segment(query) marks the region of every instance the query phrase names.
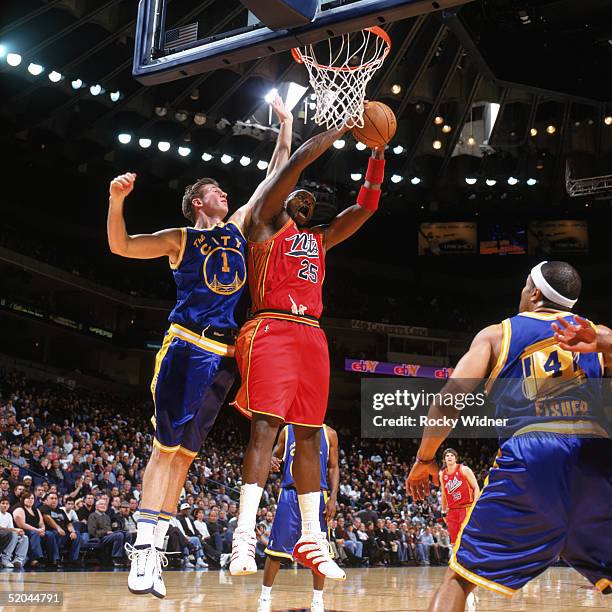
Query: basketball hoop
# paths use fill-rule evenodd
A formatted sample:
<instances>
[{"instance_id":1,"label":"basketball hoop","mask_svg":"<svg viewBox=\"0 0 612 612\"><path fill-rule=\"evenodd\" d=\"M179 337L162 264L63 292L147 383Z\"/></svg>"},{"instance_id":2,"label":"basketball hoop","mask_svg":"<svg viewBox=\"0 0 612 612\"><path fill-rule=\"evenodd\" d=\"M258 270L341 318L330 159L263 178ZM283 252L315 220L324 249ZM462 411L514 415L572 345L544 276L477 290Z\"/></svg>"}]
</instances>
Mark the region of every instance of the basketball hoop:
<instances>
[{"instance_id":1,"label":"basketball hoop","mask_svg":"<svg viewBox=\"0 0 612 612\"><path fill-rule=\"evenodd\" d=\"M314 120L317 125L325 125L327 129L334 127L340 129L343 125L363 127L363 107L366 85L385 60L391 49L391 42L387 33L381 27L375 26L354 33L349 33L338 36L321 43L316 53L313 44L291 50L294 61L304 64L308 70L310 83L316 95L316 108Z\"/></svg>"}]
</instances>

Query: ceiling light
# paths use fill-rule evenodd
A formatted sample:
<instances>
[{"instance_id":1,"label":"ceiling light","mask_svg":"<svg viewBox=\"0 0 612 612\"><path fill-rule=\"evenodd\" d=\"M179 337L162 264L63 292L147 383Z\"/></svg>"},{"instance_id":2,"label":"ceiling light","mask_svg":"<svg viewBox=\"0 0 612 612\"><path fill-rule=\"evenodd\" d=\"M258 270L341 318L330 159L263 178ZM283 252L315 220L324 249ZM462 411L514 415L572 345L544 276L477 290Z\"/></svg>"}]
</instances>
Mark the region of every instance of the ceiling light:
<instances>
[{"instance_id":1,"label":"ceiling light","mask_svg":"<svg viewBox=\"0 0 612 612\"><path fill-rule=\"evenodd\" d=\"M262 171L267 169L268 165L268 162L264 160L259 160L257 164L257 168Z\"/></svg>"},{"instance_id":2,"label":"ceiling light","mask_svg":"<svg viewBox=\"0 0 612 612\"><path fill-rule=\"evenodd\" d=\"M147 138L140 138L138 142L141 147L144 148L148 148L150 147L152 143L151 139Z\"/></svg>"},{"instance_id":3,"label":"ceiling light","mask_svg":"<svg viewBox=\"0 0 612 612\"><path fill-rule=\"evenodd\" d=\"M442 132L445 133L450 133L452 129L452 128L450 125L446 124L442 127Z\"/></svg>"},{"instance_id":4,"label":"ceiling light","mask_svg":"<svg viewBox=\"0 0 612 612\"><path fill-rule=\"evenodd\" d=\"M121 92L117 90L117 91L112 92L111 91L109 95L112 102L118 102L121 97Z\"/></svg>"},{"instance_id":5,"label":"ceiling light","mask_svg":"<svg viewBox=\"0 0 612 612\"><path fill-rule=\"evenodd\" d=\"M411 178L411 181L412 185L416 185L420 184L422 178L415 176Z\"/></svg>"},{"instance_id":6,"label":"ceiling light","mask_svg":"<svg viewBox=\"0 0 612 612\"><path fill-rule=\"evenodd\" d=\"M537 136L538 132L537 128L531 128L530 131L530 135L533 137Z\"/></svg>"},{"instance_id":7,"label":"ceiling light","mask_svg":"<svg viewBox=\"0 0 612 612\"><path fill-rule=\"evenodd\" d=\"M249 165L251 162L251 158L247 156L242 156L239 161L240 164L245 167Z\"/></svg>"},{"instance_id":8,"label":"ceiling light","mask_svg":"<svg viewBox=\"0 0 612 612\"><path fill-rule=\"evenodd\" d=\"M299 84L290 81L286 96L285 106L290 113L302 98L307 89L308 88L304 86Z\"/></svg>"},{"instance_id":9,"label":"ceiling light","mask_svg":"<svg viewBox=\"0 0 612 612\"><path fill-rule=\"evenodd\" d=\"M49 80L54 83L60 82L59 81L63 78L62 74L56 71L51 71L48 75Z\"/></svg>"},{"instance_id":10,"label":"ceiling light","mask_svg":"<svg viewBox=\"0 0 612 612\"><path fill-rule=\"evenodd\" d=\"M103 93L103 89L100 84L95 84L91 86L90 86L89 90L91 95L94 96L101 95L99 94Z\"/></svg>"},{"instance_id":11,"label":"ceiling light","mask_svg":"<svg viewBox=\"0 0 612 612\"><path fill-rule=\"evenodd\" d=\"M399 95L397 94L401 93L402 88L400 84L393 84L391 87L391 92L395 95Z\"/></svg>"},{"instance_id":12,"label":"ceiling light","mask_svg":"<svg viewBox=\"0 0 612 612\"><path fill-rule=\"evenodd\" d=\"M356 149L360 151L362 151L366 149L367 147L366 145L360 142L357 142L356 145Z\"/></svg>"},{"instance_id":13,"label":"ceiling light","mask_svg":"<svg viewBox=\"0 0 612 612\"><path fill-rule=\"evenodd\" d=\"M341 149L345 146L345 142L343 139L339 139L339 140L334 141L333 146L337 149Z\"/></svg>"},{"instance_id":14,"label":"ceiling light","mask_svg":"<svg viewBox=\"0 0 612 612\"><path fill-rule=\"evenodd\" d=\"M438 125L442 125L444 122L444 121L443 117L439 116L436 116L434 119L434 124Z\"/></svg>"},{"instance_id":15,"label":"ceiling light","mask_svg":"<svg viewBox=\"0 0 612 612\"><path fill-rule=\"evenodd\" d=\"M77 90L83 87L83 81L80 79L76 79L70 82L73 89Z\"/></svg>"},{"instance_id":16,"label":"ceiling light","mask_svg":"<svg viewBox=\"0 0 612 612\"><path fill-rule=\"evenodd\" d=\"M317 95L314 93L310 95L310 99L312 100L316 100L317 99Z\"/></svg>"},{"instance_id":17,"label":"ceiling light","mask_svg":"<svg viewBox=\"0 0 612 612\"><path fill-rule=\"evenodd\" d=\"M183 146L179 146L181 147L178 147L178 152L180 156L185 157L191 154L191 148Z\"/></svg>"},{"instance_id":18,"label":"ceiling light","mask_svg":"<svg viewBox=\"0 0 612 612\"><path fill-rule=\"evenodd\" d=\"M442 142L439 140L434 140L432 144L432 147L436 150L438 150L442 148Z\"/></svg>"},{"instance_id":19,"label":"ceiling light","mask_svg":"<svg viewBox=\"0 0 612 612\"><path fill-rule=\"evenodd\" d=\"M203 126L207 121L207 117L205 113L199 112L194 115L193 120L195 124L199 126Z\"/></svg>"},{"instance_id":20,"label":"ceiling light","mask_svg":"<svg viewBox=\"0 0 612 612\"><path fill-rule=\"evenodd\" d=\"M22 60L22 56L20 54L14 53L7 53L6 58L7 64L13 67L19 66Z\"/></svg>"},{"instance_id":21,"label":"ceiling light","mask_svg":"<svg viewBox=\"0 0 612 612\"><path fill-rule=\"evenodd\" d=\"M271 104L274 100L277 94L278 94L278 90L276 88L272 88L264 97L264 99L267 104Z\"/></svg>"},{"instance_id":22,"label":"ceiling light","mask_svg":"<svg viewBox=\"0 0 612 612\"><path fill-rule=\"evenodd\" d=\"M159 151L164 152L165 152L169 151L170 147L171 146L169 142L165 141L161 141L159 142L158 143L158 147Z\"/></svg>"},{"instance_id":23,"label":"ceiling light","mask_svg":"<svg viewBox=\"0 0 612 612\"><path fill-rule=\"evenodd\" d=\"M223 154L221 158L221 162L224 164L228 164L232 162L233 160L233 158L231 156L227 154Z\"/></svg>"},{"instance_id":24,"label":"ceiling light","mask_svg":"<svg viewBox=\"0 0 612 612\"><path fill-rule=\"evenodd\" d=\"M604 123L609 126L612 125L612 116L606 116L604 119Z\"/></svg>"},{"instance_id":25,"label":"ceiling light","mask_svg":"<svg viewBox=\"0 0 612 612\"><path fill-rule=\"evenodd\" d=\"M476 184L477 180L477 178L473 177L467 177L466 176L465 181L468 185L472 185Z\"/></svg>"},{"instance_id":26,"label":"ceiling light","mask_svg":"<svg viewBox=\"0 0 612 612\"><path fill-rule=\"evenodd\" d=\"M494 179L486 179L486 181L485 181L487 186L492 186L496 185L497 181Z\"/></svg>"},{"instance_id":27,"label":"ceiling light","mask_svg":"<svg viewBox=\"0 0 612 612\"><path fill-rule=\"evenodd\" d=\"M0 45L0 58L5 57L6 53L6 48L4 45Z\"/></svg>"},{"instance_id":28,"label":"ceiling light","mask_svg":"<svg viewBox=\"0 0 612 612\"><path fill-rule=\"evenodd\" d=\"M528 180L527 178L526 184L529 186L533 186L537 184L537 180L533 178L529 178Z\"/></svg>"},{"instance_id":29,"label":"ceiling light","mask_svg":"<svg viewBox=\"0 0 612 612\"><path fill-rule=\"evenodd\" d=\"M403 179L402 175L394 174L391 177L391 181L396 184L402 181Z\"/></svg>"},{"instance_id":30,"label":"ceiling light","mask_svg":"<svg viewBox=\"0 0 612 612\"><path fill-rule=\"evenodd\" d=\"M512 176L507 179L508 184L512 186L518 184L519 180L516 178Z\"/></svg>"},{"instance_id":31,"label":"ceiling light","mask_svg":"<svg viewBox=\"0 0 612 612\"><path fill-rule=\"evenodd\" d=\"M556 131L556 127L553 125L548 125L546 129L546 131L549 135L553 135Z\"/></svg>"},{"instance_id":32,"label":"ceiling light","mask_svg":"<svg viewBox=\"0 0 612 612\"><path fill-rule=\"evenodd\" d=\"M28 72L34 76L39 76L44 70L43 66L39 64L34 63L30 63L27 68Z\"/></svg>"},{"instance_id":33,"label":"ceiling light","mask_svg":"<svg viewBox=\"0 0 612 612\"><path fill-rule=\"evenodd\" d=\"M360 173L351 173L351 175L350 176L353 181L360 181L362 178L362 174Z\"/></svg>"},{"instance_id":34,"label":"ceiling light","mask_svg":"<svg viewBox=\"0 0 612 612\"><path fill-rule=\"evenodd\" d=\"M204 153L203 153L201 157L203 161L207 162L213 159L213 156L210 154L206 152Z\"/></svg>"},{"instance_id":35,"label":"ceiling light","mask_svg":"<svg viewBox=\"0 0 612 612\"><path fill-rule=\"evenodd\" d=\"M121 144L127 144L131 142L131 135L127 133L121 133L118 135L118 139Z\"/></svg>"},{"instance_id":36,"label":"ceiling light","mask_svg":"<svg viewBox=\"0 0 612 612\"><path fill-rule=\"evenodd\" d=\"M473 136L469 136L467 140L467 144L470 146L475 146L476 144L476 140Z\"/></svg>"},{"instance_id":37,"label":"ceiling light","mask_svg":"<svg viewBox=\"0 0 612 612\"><path fill-rule=\"evenodd\" d=\"M402 153L404 151L404 147L402 145L398 145L393 148L393 152L398 155Z\"/></svg>"}]
</instances>

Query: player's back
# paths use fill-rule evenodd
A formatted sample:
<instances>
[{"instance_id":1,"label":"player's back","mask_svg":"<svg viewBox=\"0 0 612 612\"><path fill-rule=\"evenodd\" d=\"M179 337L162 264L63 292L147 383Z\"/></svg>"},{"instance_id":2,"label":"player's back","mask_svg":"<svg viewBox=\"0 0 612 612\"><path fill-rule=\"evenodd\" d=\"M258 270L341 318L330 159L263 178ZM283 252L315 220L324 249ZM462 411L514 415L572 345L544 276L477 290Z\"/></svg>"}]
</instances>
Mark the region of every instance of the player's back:
<instances>
[{"instance_id":1,"label":"player's back","mask_svg":"<svg viewBox=\"0 0 612 612\"><path fill-rule=\"evenodd\" d=\"M592 353L583 354L562 350L555 341L551 324L560 314L569 321L574 322L572 313L556 313L524 312L502 322L503 334L500 355L486 385L489 397L496 406L496 418L506 419L507 426L499 429L500 437L531 431L542 431L577 432L582 427L586 433L598 430L603 424L603 415L601 403L601 385L603 374L603 360L601 355Z\"/></svg>"},{"instance_id":2,"label":"player's back","mask_svg":"<svg viewBox=\"0 0 612 612\"><path fill-rule=\"evenodd\" d=\"M209 229L181 228L182 236L182 243L179 261L172 267L177 288L177 302L169 317L170 322L200 331L209 326L223 329L237 327L233 312L239 300L246 280L246 270L245 255L246 241L237 226L232 223L220 223Z\"/></svg>"},{"instance_id":3,"label":"player's back","mask_svg":"<svg viewBox=\"0 0 612 612\"><path fill-rule=\"evenodd\" d=\"M249 283L254 313L268 310L285 312L319 318L322 311L322 285L325 273L325 260L321 233L304 228L298 228L293 220L289 220L277 233L265 242L249 242Z\"/></svg>"}]
</instances>

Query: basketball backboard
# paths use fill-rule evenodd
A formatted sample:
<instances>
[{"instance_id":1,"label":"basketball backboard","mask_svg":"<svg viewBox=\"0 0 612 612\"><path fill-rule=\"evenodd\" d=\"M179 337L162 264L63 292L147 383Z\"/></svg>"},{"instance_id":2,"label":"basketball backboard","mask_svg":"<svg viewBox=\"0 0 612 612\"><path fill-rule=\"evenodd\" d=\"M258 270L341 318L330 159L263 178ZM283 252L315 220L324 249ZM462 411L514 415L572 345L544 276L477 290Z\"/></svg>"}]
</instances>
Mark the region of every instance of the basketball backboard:
<instances>
[{"instance_id":1,"label":"basketball backboard","mask_svg":"<svg viewBox=\"0 0 612 612\"><path fill-rule=\"evenodd\" d=\"M210 0L197 0L189 13L184 12L185 3L168 0L139 0L133 71L136 79L143 84L152 85L195 75L289 50L294 47L314 42L374 25L381 25L416 15L466 4L469 0L323 0L313 23L291 30L272 30L265 26L237 0L226 0L218 4Z\"/></svg>"}]
</instances>

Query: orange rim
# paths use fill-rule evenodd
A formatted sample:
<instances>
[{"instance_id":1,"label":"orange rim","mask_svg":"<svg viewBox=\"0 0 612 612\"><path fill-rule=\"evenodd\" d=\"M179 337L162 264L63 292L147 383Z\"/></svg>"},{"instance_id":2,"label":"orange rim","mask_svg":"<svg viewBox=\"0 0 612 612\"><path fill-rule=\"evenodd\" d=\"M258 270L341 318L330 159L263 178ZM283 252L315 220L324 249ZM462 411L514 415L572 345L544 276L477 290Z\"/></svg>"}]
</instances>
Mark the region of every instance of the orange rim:
<instances>
[{"instance_id":1,"label":"orange rim","mask_svg":"<svg viewBox=\"0 0 612 612\"><path fill-rule=\"evenodd\" d=\"M316 61L312 61L304 57L298 48L291 48L291 53L294 60L298 63L308 63L316 66L320 68L324 68L329 70L341 72L350 72L362 69L367 67L379 59L371 60L371 61L361 65L352 67L346 66L337 67L320 64ZM383 40L386 44L386 48L382 56L382 60L387 56L391 49L392 44L389 36L385 30L378 26L372 26L363 30L374 34Z\"/></svg>"}]
</instances>

